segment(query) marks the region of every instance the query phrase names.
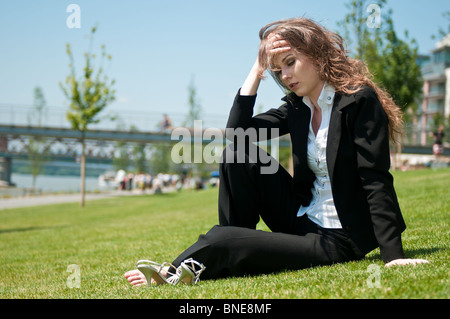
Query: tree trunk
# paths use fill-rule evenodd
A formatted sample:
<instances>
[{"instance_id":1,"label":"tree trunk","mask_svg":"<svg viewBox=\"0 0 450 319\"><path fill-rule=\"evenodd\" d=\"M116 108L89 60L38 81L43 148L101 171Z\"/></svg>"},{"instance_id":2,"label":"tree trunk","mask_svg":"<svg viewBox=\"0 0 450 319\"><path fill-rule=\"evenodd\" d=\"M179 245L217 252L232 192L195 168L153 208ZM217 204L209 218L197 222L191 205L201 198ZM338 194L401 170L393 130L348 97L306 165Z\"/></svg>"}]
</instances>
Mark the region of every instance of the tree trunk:
<instances>
[{"instance_id":1,"label":"tree trunk","mask_svg":"<svg viewBox=\"0 0 450 319\"><path fill-rule=\"evenodd\" d=\"M82 137L81 144L82 142L81 162L81 184L80 188L81 192L80 206L83 207L85 206L85 178L86 166L85 149L85 145L84 132L82 132Z\"/></svg>"}]
</instances>

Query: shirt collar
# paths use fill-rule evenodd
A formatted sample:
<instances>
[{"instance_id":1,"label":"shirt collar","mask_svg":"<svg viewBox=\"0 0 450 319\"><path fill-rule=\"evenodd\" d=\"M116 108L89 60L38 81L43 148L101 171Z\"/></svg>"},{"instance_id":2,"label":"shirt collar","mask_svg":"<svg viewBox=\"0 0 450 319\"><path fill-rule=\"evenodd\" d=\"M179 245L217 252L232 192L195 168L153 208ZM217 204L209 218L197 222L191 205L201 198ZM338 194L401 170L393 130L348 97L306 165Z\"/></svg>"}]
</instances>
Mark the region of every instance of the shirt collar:
<instances>
[{"instance_id":1,"label":"shirt collar","mask_svg":"<svg viewBox=\"0 0 450 319\"><path fill-rule=\"evenodd\" d=\"M318 99L318 103L321 108L326 105L327 105L331 106L333 103L335 94L335 90L333 86L330 85L325 81L321 92ZM310 98L307 96L303 96L303 101L308 107L313 108Z\"/></svg>"}]
</instances>

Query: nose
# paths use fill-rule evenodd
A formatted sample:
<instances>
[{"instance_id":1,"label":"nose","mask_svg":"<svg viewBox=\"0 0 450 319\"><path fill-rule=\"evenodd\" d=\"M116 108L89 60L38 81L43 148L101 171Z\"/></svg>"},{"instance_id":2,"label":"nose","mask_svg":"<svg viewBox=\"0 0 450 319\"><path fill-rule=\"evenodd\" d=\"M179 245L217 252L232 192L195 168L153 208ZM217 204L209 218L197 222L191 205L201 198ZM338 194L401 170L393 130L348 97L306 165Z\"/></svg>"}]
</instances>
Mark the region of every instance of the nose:
<instances>
[{"instance_id":1,"label":"nose","mask_svg":"<svg viewBox=\"0 0 450 319\"><path fill-rule=\"evenodd\" d=\"M290 72L288 68L283 67L281 70L281 79L283 83L285 83L289 80L292 78L290 77L292 77Z\"/></svg>"}]
</instances>

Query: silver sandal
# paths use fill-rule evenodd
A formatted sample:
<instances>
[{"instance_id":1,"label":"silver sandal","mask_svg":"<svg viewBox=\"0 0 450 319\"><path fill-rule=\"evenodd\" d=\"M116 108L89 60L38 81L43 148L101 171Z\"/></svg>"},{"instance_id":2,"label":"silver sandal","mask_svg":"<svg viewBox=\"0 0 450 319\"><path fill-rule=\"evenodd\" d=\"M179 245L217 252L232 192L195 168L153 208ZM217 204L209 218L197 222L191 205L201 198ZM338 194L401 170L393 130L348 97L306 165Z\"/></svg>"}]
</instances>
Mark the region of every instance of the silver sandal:
<instances>
[{"instance_id":1,"label":"silver sandal","mask_svg":"<svg viewBox=\"0 0 450 319\"><path fill-rule=\"evenodd\" d=\"M136 264L138 270L146 277L147 283L149 287L152 285L152 278L156 285L165 284L172 284L178 279L178 274L170 272L170 269L176 269L172 264L165 262L161 264L148 260L139 260ZM164 269L167 273L167 276L163 275L162 272Z\"/></svg>"},{"instance_id":2,"label":"silver sandal","mask_svg":"<svg viewBox=\"0 0 450 319\"><path fill-rule=\"evenodd\" d=\"M173 283L174 286L181 282L193 285L198 283L200 279L199 279L201 274L206 268L204 265L193 259L189 258L181 263L176 272L177 279Z\"/></svg>"}]
</instances>

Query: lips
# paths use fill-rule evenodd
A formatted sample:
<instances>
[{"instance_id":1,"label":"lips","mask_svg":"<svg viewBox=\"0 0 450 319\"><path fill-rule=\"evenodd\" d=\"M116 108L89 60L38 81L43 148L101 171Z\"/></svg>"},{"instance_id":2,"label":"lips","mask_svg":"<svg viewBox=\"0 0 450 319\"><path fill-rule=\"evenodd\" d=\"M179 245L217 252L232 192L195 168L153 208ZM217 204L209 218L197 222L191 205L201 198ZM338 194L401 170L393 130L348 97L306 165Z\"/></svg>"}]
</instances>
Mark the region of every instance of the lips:
<instances>
[{"instance_id":1,"label":"lips","mask_svg":"<svg viewBox=\"0 0 450 319\"><path fill-rule=\"evenodd\" d=\"M289 84L289 88L292 90L293 90L297 87L298 87L299 84L300 83L297 82Z\"/></svg>"}]
</instances>

